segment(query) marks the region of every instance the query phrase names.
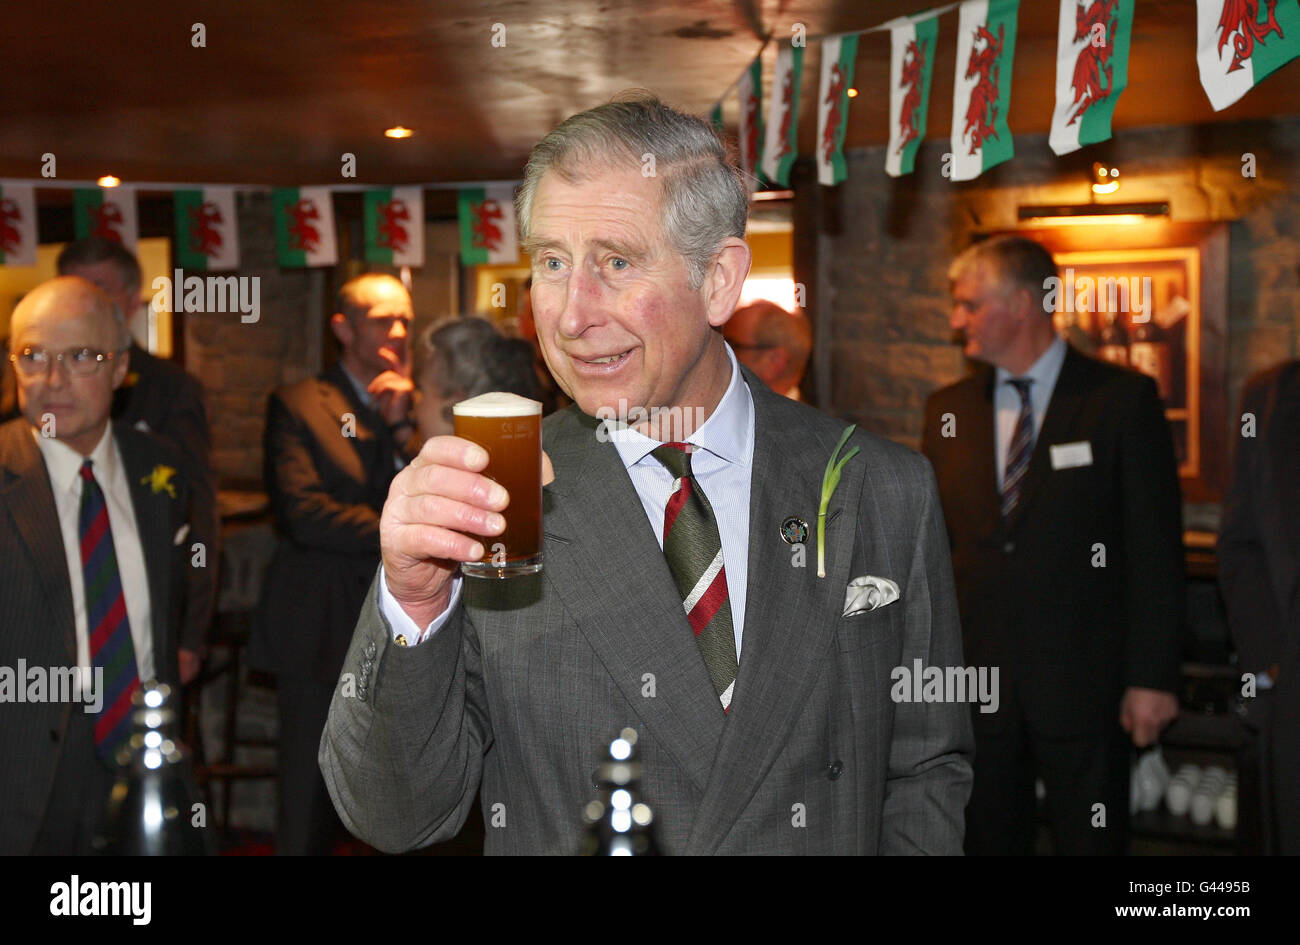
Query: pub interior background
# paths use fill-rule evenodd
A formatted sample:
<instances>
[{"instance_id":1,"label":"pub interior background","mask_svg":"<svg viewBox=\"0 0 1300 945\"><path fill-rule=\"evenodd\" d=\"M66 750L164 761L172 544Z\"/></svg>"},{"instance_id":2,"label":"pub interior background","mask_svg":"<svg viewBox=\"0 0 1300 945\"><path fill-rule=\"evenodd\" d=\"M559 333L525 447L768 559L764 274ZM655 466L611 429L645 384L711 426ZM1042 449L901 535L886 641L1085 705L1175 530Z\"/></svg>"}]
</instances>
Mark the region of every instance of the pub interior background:
<instances>
[{"instance_id":1,"label":"pub interior background","mask_svg":"<svg viewBox=\"0 0 1300 945\"><path fill-rule=\"evenodd\" d=\"M518 322L528 261L476 267L462 262L455 183L518 179L529 145L557 120L630 87L645 87L699 114L722 98L727 134L738 134L734 81L759 48L755 25L781 39L799 21L811 36L860 29L938 6L932 2L853 4L821 0L786 3L612 3L598 16L567 0L534 15L507 2L363 6L324 0L292 30L275 35L294 18L270 1L241 4L239 14L137 2L115 8L119 61L144 47L153 61L91 83L91 69L68 59L79 35L110 26L102 12L59 31L35 29L40 13L12 11L20 27L0 41L13 75L41 71L50 81L16 80L30 96L8 95L0 141L0 177L36 186L40 243L37 266L0 266L0 337L20 294L53 274L53 256L75 233L72 191L63 182L113 173L139 187L137 208L145 289L175 267L173 184L248 184L237 195L239 275L260 279L260 316L252 325L227 312L138 313L132 327L151 350L180 362L205 385L223 518L221 591L212 658L191 694L202 775L229 849L269 853L275 813L273 680L251 675L238 656L274 540L262 491L262 438L267 394L276 386L313 376L338 357L327 324L335 291L349 276L385 268L364 262L363 185L424 184L424 264L407 270L418 332L449 314L480 314L510 328ZM818 184L815 164L817 59L810 49L804 68L799 151L788 188L774 186L753 203L754 284L747 294L791 300L798 285L816 336L803 398L827 412L915 448L919 445L926 396L967 372L962 354L950 341L947 263L974 239L1004 231L1045 232L1020 219L1022 206L1167 203L1167 212L1126 228L1051 227L1064 248L1077 236L1138 248L1209 239L1201 262L1199 468L1183 482L1190 601L1181 718L1163 737L1165 759L1241 769L1243 801L1236 828L1194 824L1159 807L1134 819L1133 853L1247 854L1258 849L1258 827L1247 802L1250 743L1238 712L1238 680L1215 581L1213 544L1236 431L1238 397L1247 376L1300 353L1300 67L1295 61L1222 112L1213 112L1197 77L1195 0L1137 1L1128 86L1115 109L1113 138L1058 157L1048 146L1055 68L1056 4L1022 2L1010 114L1015 157L959 184L941 173L949 143L956 13L942 16L926 133L912 175L887 176L889 33L861 36L845 152L847 179L832 188ZM286 269L278 260L270 186L332 185L338 265ZM1119 193L1098 199L1091 191L1096 164L1120 170ZM416 131L406 142L382 139L384 127L400 122ZM339 178L339 153L357 154L357 178ZM40 179L41 155L58 154L58 179ZM310 78L320 82L297 114L286 114ZM510 30L504 50L489 45L494 22ZM206 48L191 45L193 20L206 22ZM764 103L771 94L771 46L765 51ZM651 36L650 50L635 51L636 35ZM473 836L446 851L473 851ZM21 68L45 55L44 70Z\"/></svg>"}]
</instances>

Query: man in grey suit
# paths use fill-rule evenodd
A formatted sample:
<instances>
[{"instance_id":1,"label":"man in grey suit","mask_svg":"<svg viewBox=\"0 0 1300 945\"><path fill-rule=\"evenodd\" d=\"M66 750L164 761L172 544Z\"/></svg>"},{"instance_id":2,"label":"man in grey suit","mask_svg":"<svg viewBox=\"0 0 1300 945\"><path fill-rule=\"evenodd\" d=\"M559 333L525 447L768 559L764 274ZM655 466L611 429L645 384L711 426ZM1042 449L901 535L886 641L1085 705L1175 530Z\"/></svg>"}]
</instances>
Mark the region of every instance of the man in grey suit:
<instances>
[{"instance_id":1,"label":"man in grey suit","mask_svg":"<svg viewBox=\"0 0 1300 945\"><path fill-rule=\"evenodd\" d=\"M433 437L394 482L380 522L382 565L363 608L321 743L320 763L334 803L349 830L383 850L407 850L455 835L480 791L489 853L573 853L579 845L595 770L611 737L627 724L639 730L644 795L655 810L659 843L668 853L960 853L971 777L969 708L952 700L915 700L896 668L960 666L960 634L943 522L933 477L922 456L858 430L841 453L855 450L828 505L823 549L815 529L823 475L845 425L773 393L737 363L718 330L733 311L750 264L744 183L707 124L648 98L618 100L569 118L535 147L518 200L520 229L533 266L532 302L546 364L575 405L547 419L542 433L554 473L544 491L544 572L500 582L458 577L459 562L477 559L503 525L506 491L480 473L488 460L483 449L456 437Z\"/></svg>"}]
</instances>

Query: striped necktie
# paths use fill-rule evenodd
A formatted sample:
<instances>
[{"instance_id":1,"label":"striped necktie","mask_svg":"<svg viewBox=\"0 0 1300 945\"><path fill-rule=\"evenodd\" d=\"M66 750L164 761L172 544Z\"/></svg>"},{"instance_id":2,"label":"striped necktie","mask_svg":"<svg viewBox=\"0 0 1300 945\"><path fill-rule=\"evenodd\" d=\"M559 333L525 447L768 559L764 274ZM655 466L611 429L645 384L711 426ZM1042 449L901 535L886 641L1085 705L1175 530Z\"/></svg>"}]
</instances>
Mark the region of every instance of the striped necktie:
<instances>
[{"instance_id":1,"label":"striped necktie","mask_svg":"<svg viewBox=\"0 0 1300 945\"><path fill-rule=\"evenodd\" d=\"M79 516L79 533L92 672L102 670L101 707L94 724L94 739L98 756L110 766L114 765L116 752L129 737L131 699L140 682L105 497L94 476L91 460L86 459L79 470L83 482Z\"/></svg>"},{"instance_id":2,"label":"striped necktie","mask_svg":"<svg viewBox=\"0 0 1300 945\"><path fill-rule=\"evenodd\" d=\"M1021 407L1008 450L1004 475L1001 500L1001 515L1004 520L1010 520L1019 502L1021 486L1033 452L1034 442L1034 423L1030 393L1030 386L1034 381L1029 378L1010 378L1007 382L1014 386L1020 395Z\"/></svg>"},{"instance_id":3,"label":"striped necktie","mask_svg":"<svg viewBox=\"0 0 1300 945\"><path fill-rule=\"evenodd\" d=\"M652 455L672 473L676 481L665 510L663 547L667 563L683 599L683 605L724 711L730 710L738 664L720 537L711 504L692 476L690 454L686 443L668 443L653 450Z\"/></svg>"}]
</instances>

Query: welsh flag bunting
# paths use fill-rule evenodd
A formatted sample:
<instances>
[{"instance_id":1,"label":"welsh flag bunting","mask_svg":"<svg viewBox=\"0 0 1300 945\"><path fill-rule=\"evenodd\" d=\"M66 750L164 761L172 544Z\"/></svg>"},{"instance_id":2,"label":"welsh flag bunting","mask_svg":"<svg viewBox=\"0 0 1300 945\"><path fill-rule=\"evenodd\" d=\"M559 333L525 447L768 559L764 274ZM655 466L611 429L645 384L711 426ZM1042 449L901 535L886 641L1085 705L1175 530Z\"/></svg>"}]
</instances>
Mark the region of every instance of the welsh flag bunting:
<instances>
[{"instance_id":1,"label":"welsh flag bunting","mask_svg":"<svg viewBox=\"0 0 1300 945\"><path fill-rule=\"evenodd\" d=\"M710 123L715 131L721 133L724 129L724 122L722 104L719 102L713 106L710 112Z\"/></svg>"},{"instance_id":2,"label":"welsh flag bunting","mask_svg":"<svg viewBox=\"0 0 1300 945\"><path fill-rule=\"evenodd\" d=\"M507 184L476 188L460 189L458 203L462 261L464 265L517 262L519 254L513 198L514 184Z\"/></svg>"},{"instance_id":3,"label":"welsh flag bunting","mask_svg":"<svg viewBox=\"0 0 1300 945\"><path fill-rule=\"evenodd\" d=\"M739 145L742 168L745 172L747 185L751 191L758 185L759 159L762 137L762 118L761 103L762 93L761 58L757 56L741 77L738 84L739 114Z\"/></svg>"},{"instance_id":4,"label":"welsh flag bunting","mask_svg":"<svg viewBox=\"0 0 1300 945\"><path fill-rule=\"evenodd\" d=\"M96 237L120 243L134 254L138 240L138 234L135 195L133 188L119 186L114 188L97 188L77 189L74 193L74 231L77 239Z\"/></svg>"},{"instance_id":5,"label":"welsh flag bunting","mask_svg":"<svg viewBox=\"0 0 1300 945\"><path fill-rule=\"evenodd\" d=\"M1197 56L1201 80L1214 110L1219 111L1234 103L1263 79L1300 54L1300 4L1295 0L1198 0L1198 27Z\"/></svg>"},{"instance_id":6,"label":"welsh flag bunting","mask_svg":"<svg viewBox=\"0 0 1300 945\"><path fill-rule=\"evenodd\" d=\"M366 191L364 205L365 257L367 262L404 266L422 266L424 262L424 212L423 189L417 186Z\"/></svg>"},{"instance_id":7,"label":"welsh flag bunting","mask_svg":"<svg viewBox=\"0 0 1300 945\"><path fill-rule=\"evenodd\" d=\"M958 181L975 179L986 169L1012 158L1015 146L1006 120L1011 96L1012 75L1019 0L969 0L960 6L954 90L954 105L951 140L953 158L952 179Z\"/></svg>"},{"instance_id":8,"label":"welsh flag bunting","mask_svg":"<svg viewBox=\"0 0 1300 945\"><path fill-rule=\"evenodd\" d=\"M839 184L846 176L846 168L843 156L843 144L846 130L849 98L847 92L852 85L858 38L856 34L829 37L822 42L821 70L818 98L818 124L816 157L819 183L825 185Z\"/></svg>"},{"instance_id":9,"label":"welsh flag bunting","mask_svg":"<svg viewBox=\"0 0 1300 945\"><path fill-rule=\"evenodd\" d=\"M281 266L291 268L335 265L337 261L337 249L330 188L324 187L307 187L303 188L279 188L272 191L272 201L275 223L278 261Z\"/></svg>"},{"instance_id":10,"label":"welsh flag bunting","mask_svg":"<svg viewBox=\"0 0 1300 945\"><path fill-rule=\"evenodd\" d=\"M36 262L37 227L34 190L33 186L4 184L0 189L0 266L34 266Z\"/></svg>"},{"instance_id":11,"label":"welsh flag bunting","mask_svg":"<svg viewBox=\"0 0 1300 945\"><path fill-rule=\"evenodd\" d=\"M901 17L891 29L890 108L890 139L886 154L885 171L896 178L913 172L916 153L925 136L931 83L938 36L937 17L931 16L919 21Z\"/></svg>"},{"instance_id":12,"label":"welsh flag bunting","mask_svg":"<svg viewBox=\"0 0 1300 945\"><path fill-rule=\"evenodd\" d=\"M1073 152L1083 146L1109 139L1112 135L1111 118L1117 100L1127 83L1127 69L1134 5L1133 0L1092 0L1082 5L1076 0L1060 0L1056 84L1056 103L1049 139L1052 150L1058 155Z\"/></svg>"},{"instance_id":13,"label":"welsh flag bunting","mask_svg":"<svg viewBox=\"0 0 1300 945\"><path fill-rule=\"evenodd\" d=\"M768 180L782 187L788 186L790 170L797 156L798 115L802 76L803 47L782 46L777 54L760 168Z\"/></svg>"},{"instance_id":14,"label":"welsh flag bunting","mask_svg":"<svg viewBox=\"0 0 1300 945\"><path fill-rule=\"evenodd\" d=\"M226 270L239 268L238 221L235 205L235 192L232 187L174 191L173 198L175 225L175 255L180 268L198 270Z\"/></svg>"}]
</instances>

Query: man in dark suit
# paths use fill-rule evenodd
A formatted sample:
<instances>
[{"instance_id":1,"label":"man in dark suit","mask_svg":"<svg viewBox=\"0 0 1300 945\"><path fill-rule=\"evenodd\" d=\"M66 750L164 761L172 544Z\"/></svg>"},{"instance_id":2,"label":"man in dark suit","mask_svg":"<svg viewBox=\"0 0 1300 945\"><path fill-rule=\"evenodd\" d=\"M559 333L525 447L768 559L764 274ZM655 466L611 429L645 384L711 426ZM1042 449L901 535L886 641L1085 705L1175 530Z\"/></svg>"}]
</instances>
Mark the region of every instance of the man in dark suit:
<instances>
[{"instance_id":1,"label":"man in dark suit","mask_svg":"<svg viewBox=\"0 0 1300 945\"><path fill-rule=\"evenodd\" d=\"M280 810L278 852L286 854L329 853L337 824L315 759L334 684L379 555L379 515L394 475L414 454L408 336L413 313L407 290L392 276L364 275L345 284L330 324L343 349L339 362L319 376L278 390L269 399L264 445L266 485L282 537L265 582L250 655L253 665L277 674L280 711Z\"/></svg>"},{"instance_id":2,"label":"man in dark suit","mask_svg":"<svg viewBox=\"0 0 1300 945\"><path fill-rule=\"evenodd\" d=\"M708 124L647 97L615 101L570 118L535 147L518 200L521 231L532 261L534 314L546 363L574 404L544 421L543 439L555 473L543 492L543 572L502 581L458 577L460 562L479 559L502 528L507 492L484 475L486 451L461 438L432 437L394 483L380 525L383 563L360 615L321 745L320 763L337 808L353 832L384 850L406 850L455 835L470 813L480 784L488 853L572 853L581 846L583 805L594 795L593 772L623 725L638 729L642 779L661 847L669 853L959 853L970 774L967 706L890 694L896 668L960 666L959 629L938 499L928 464L912 451L856 430L842 449L847 460L821 530L814 531L825 469L846 427L826 415L776 395L737 362L718 329L732 313L751 261L745 233L748 198L741 177ZM646 152L658 155L656 176L641 173Z\"/></svg>"},{"instance_id":3,"label":"man in dark suit","mask_svg":"<svg viewBox=\"0 0 1300 945\"><path fill-rule=\"evenodd\" d=\"M1241 670L1255 675L1255 697L1249 704L1249 721L1260 731L1266 852L1287 855L1300 854L1300 361L1287 361L1251 378L1243 388L1234 478L1224 504L1218 548L1220 581Z\"/></svg>"},{"instance_id":4,"label":"man in dark suit","mask_svg":"<svg viewBox=\"0 0 1300 945\"><path fill-rule=\"evenodd\" d=\"M923 451L934 465L948 527L967 658L976 665L1000 666L1001 706L997 713L975 714L976 751L975 782L967 817L967 853L1029 854L1034 850L1035 775L1043 780L1054 847L1058 853L1121 853L1126 850L1130 748L1151 744L1176 713L1185 598L1179 486L1171 436L1153 380L1084 356L1056 336L1045 294L1058 276L1050 253L1027 238L1001 237L977 244L955 260L949 272L954 302L950 321L968 356L984 363L972 377L933 393L926 406Z\"/></svg>"},{"instance_id":5,"label":"man in dark suit","mask_svg":"<svg viewBox=\"0 0 1300 945\"><path fill-rule=\"evenodd\" d=\"M25 701L9 690L0 706L0 853L88 853L112 780L111 759L128 729L130 696L149 677L177 685L181 653L195 659L211 609L210 583L191 564L191 487L178 452L157 438L109 420L113 391L129 370L127 347L110 299L89 282L63 276L35 288L19 304L13 316L12 355L22 416L0 426L0 558L6 565L0 588L0 670L14 685L28 687ZM85 669L98 701L55 700L51 689L32 702L32 669L52 679L77 667Z\"/></svg>"}]
</instances>

